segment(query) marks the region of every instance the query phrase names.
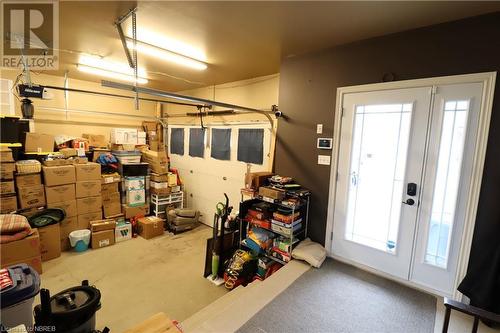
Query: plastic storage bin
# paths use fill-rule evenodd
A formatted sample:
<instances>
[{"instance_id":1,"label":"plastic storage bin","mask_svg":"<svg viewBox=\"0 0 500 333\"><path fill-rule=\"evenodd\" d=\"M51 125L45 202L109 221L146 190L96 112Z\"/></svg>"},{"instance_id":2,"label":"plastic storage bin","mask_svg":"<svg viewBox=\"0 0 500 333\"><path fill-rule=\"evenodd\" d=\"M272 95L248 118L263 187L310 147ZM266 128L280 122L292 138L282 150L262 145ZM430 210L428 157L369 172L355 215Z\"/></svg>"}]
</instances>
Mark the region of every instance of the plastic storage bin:
<instances>
[{"instance_id":1,"label":"plastic storage bin","mask_svg":"<svg viewBox=\"0 0 500 333\"><path fill-rule=\"evenodd\" d=\"M69 238L71 246L75 249L76 252L82 252L87 250L88 248L89 242L90 244L91 231L87 229L82 229L84 230L77 230L73 231L69 234Z\"/></svg>"},{"instance_id":2,"label":"plastic storage bin","mask_svg":"<svg viewBox=\"0 0 500 333\"><path fill-rule=\"evenodd\" d=\"M34 297L40 292L40 279L39 275L32 267L25 264L17 264L0 270L0 279L1 289L0 293L1 313L1 320L3 325L7 328L11 328L23 324L28 328L33 327L33 321L32 312Z\"/></svg>"}]
</instances>

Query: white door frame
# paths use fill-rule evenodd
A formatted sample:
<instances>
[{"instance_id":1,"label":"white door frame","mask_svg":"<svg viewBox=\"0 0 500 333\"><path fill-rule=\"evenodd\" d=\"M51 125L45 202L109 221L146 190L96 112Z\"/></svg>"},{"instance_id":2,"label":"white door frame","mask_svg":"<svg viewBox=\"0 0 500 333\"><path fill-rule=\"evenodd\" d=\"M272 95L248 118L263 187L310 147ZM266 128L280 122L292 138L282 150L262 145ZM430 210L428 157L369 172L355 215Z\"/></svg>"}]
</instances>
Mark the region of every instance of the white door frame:
<instances>
[{"instance_id":1,"label":"white door frame","mask_svg":"<svg viewBox=\"0 0 500 333\"><path fill-rule=\"evenodd\" d=\"M483 83L483 88L474 156L473 161L471 185L467 201L464 228L459 254L457 273L455 278L453 298L460 301L462 294L456 289L461 281L466 275L475 223L485 159L495 86L496 72L487 72L483 73L438 77L382 83L370 84L338 88L336 95L334 134L334 148L332 152L332 162L330 178L325 247L329 256L346 262L346 259L335 257L331 251L334 220L336 183L338 164L338 152L340 148L340 139L342 120L342 109L344 94L385 90L465 83ZM436 294L435 290L425 288L409 281L393 277L388 274L374 270L353 262L348 263L372 272L397 281L404 284Z\"/></svg>"}]
</instances>

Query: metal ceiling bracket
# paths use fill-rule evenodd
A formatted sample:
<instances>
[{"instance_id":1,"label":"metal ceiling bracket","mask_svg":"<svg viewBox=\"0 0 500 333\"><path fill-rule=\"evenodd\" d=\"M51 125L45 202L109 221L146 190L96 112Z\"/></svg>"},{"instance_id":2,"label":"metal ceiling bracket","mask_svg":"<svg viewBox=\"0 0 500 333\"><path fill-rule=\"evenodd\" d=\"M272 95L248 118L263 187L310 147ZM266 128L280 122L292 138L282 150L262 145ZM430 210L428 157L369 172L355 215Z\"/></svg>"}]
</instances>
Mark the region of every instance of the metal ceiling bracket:
<instances>
[{"instance_id":1,"label":"metal ceiling bracket","mask_svg":"<svg viewBox=\"0 0 500 333\"><path fill-rule=\"evenodd\" d=\"M127 45L126 38L124 32L123 33L122 23L132 15L136 13L137 7L130 10L125 14L119 18L115 21L115 25L118 31L122 45L124 49L130 68L134 68L134 62L131 54L129 49Z\"/></svg>"},{"instance_id":2,"label":"metal ceiling bracket","mask_svg":"<svg viewBox=\"0 0 500 333\"><path fill-rule=\"evenodd\" d=\"M168 98L185 101L226 108L237 110L241 112L250 113L257 113L265 116L273 128L275 122L271 116L274 112L265 111L253 108L236 105L222 102L195 97L187 96L155 89L148 88L144 87L135 87L131 85L110 81L104 80L100 82L102 86L141 93L159 97Z\"/></svg>"}]
</instances>

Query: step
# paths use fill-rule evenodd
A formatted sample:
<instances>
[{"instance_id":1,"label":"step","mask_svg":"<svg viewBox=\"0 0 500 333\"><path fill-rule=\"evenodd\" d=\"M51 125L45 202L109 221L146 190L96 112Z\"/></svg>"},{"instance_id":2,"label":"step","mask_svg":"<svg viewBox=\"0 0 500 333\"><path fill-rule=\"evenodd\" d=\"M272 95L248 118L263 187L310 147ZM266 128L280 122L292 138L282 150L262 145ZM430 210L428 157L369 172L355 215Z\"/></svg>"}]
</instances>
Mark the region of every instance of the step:
<instances>
[{"instance_id":1,"label":"step","mask_svg":"<svg viewBox=\"0 0 500 333\"><path fill-rule=\"evenodd\" d=\"M230 308L234 302L236 300L244 294L248 292L254 286L260 283L260 281L255 281L245 287L243 286L239 286L233 290L224 295L208 305L182 322L182 327L187 333L191 327L192 329L208 319L215 316L222 311L222 309ZM224 286L219 286L218 288L224 288Z\"/></svg>"},{"instance_id":2,"label":"step","mask_svg":"<svg viewBox=\"0 0 500 333\"><path fill-rule=\"evenodd\" d=\"M234 332L239 328L254 315L283 291L299 277L308 270L310 266L298 260L294 260L264 281L256 281L245 287L239 287L215 301L189 318L181 323L185 333L208 332L218 333L223 332Z\"/></svg>"}]
</instances>

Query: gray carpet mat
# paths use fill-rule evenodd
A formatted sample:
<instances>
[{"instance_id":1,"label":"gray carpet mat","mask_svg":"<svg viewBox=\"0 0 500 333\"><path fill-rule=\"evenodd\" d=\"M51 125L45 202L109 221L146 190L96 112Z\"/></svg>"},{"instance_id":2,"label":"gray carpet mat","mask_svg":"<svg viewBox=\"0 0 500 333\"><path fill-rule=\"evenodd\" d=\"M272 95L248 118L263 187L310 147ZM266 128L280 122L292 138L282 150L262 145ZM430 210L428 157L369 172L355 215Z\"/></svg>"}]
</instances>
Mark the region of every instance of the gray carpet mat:
<instances>
[{"instance_id":1,"label":"gray carpet mat","mask_svg":"<svg viewBox=\"0 0 500 333\"><path fill-rule=\"evenodd\" d=\"M403 332L408 333L433 332L436 309L436 298L432 296L328 258L320 269L313 268L301 276L288 288L262 309L238 330L239 333L262 332L278 333L285 332L319 332L386 333L396 333Z\"/></svg>"}]
</instances>

